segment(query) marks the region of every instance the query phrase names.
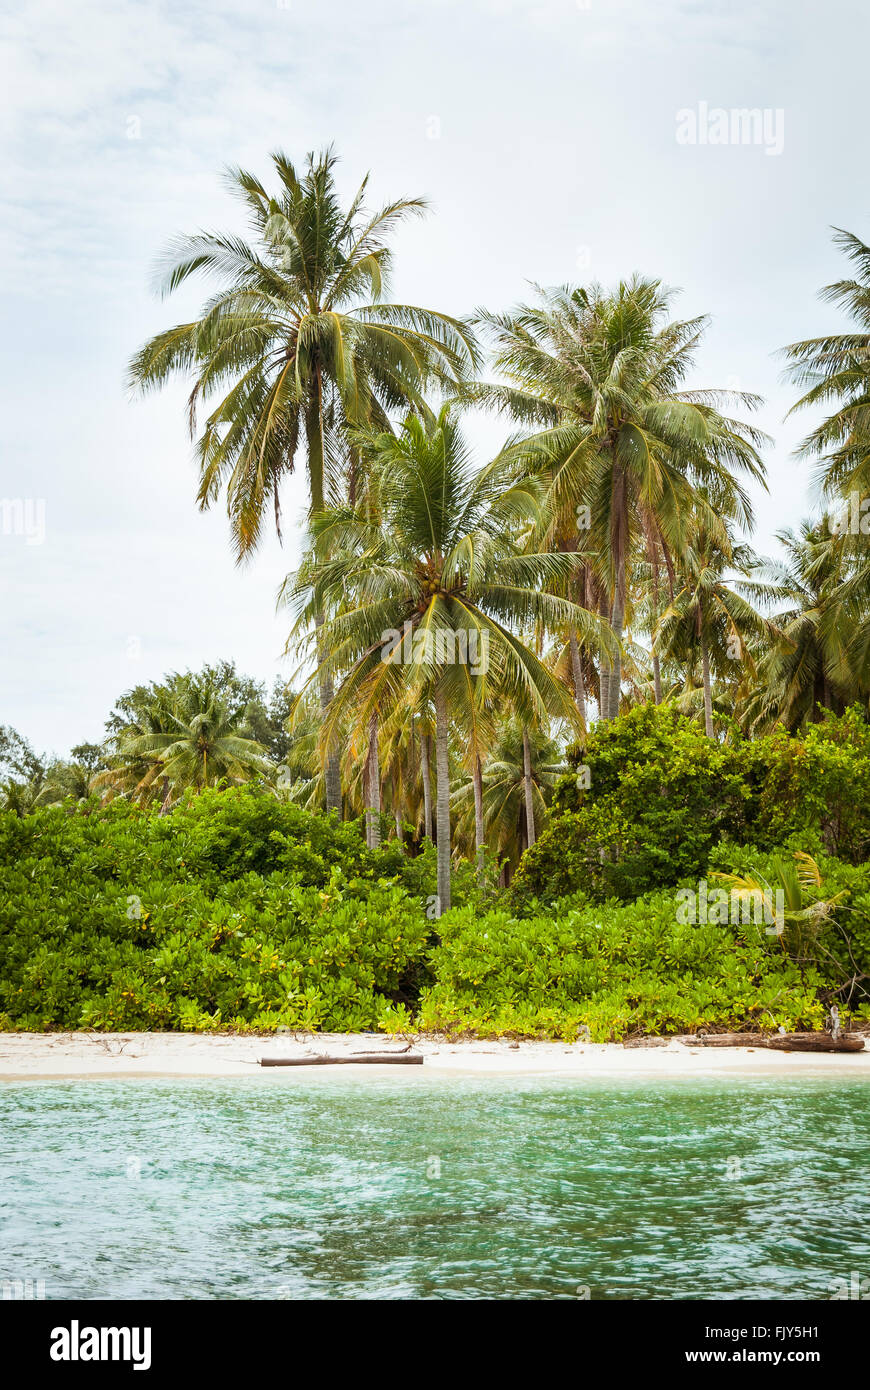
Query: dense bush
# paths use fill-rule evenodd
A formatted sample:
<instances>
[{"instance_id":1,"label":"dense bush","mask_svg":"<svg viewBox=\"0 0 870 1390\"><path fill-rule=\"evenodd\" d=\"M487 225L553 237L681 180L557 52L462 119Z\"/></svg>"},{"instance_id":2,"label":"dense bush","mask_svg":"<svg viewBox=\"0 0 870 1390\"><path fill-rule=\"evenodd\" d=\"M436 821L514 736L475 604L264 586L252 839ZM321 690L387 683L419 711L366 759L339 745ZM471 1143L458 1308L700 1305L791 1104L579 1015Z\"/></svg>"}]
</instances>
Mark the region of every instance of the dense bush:
<instances>
[{"instance_id":1,"label":"dense bush","mask_svg":"<svg viewBox=\"0 0 870 1390\"><path fill-rule=\"evenodd\" d=\"M407 1029L412 1027L570 1037L586 1030L597 1041L633 1033L719 1028L818 1026L833 994L857 1007L870 966L870 871L826 856L820 831L802 831L795 841L816 852L824 879L816 897L832 905L797 935L771 939L756 928L680 925L674 890L658 889L632 903L591 903L580 892L547 910L528 903L525 917L479 902L470 870L457 876L458 906L436 924L426 914L435 879L432 850L408 860L395 842L372 853L363 843L359 826L312 815L258 791L203 792L165 817L118 802L104 809L47 809L23 818L0 813L0 1028L137 1030ZM635 862L673 874L655 855L653 837L667 823L686 826L682 878L692 884L698 868L774 877L785 850L720 843L693 836L678 804L669 822L666 789L659 788L658 815L647 821ZM708 772L690 737L666 764L700 768L701 803ZM732 788L730 825L750 826L739 786Z\"/></svg>"},{"instance_id":2,"label":"dense bush","mask_svg":"<svg viewBox=\"0 0 870 1390\"><path fill-rule=\"evenodd\" d=\"M510 901L517 909L534 910L534 901L552 902L581 890L600 902L614 897L627 902L646 892L703 874L713 848L723 840L772 848L797 831L819 831L828 850L851 863L862 862L870 845L870 727L856 710L811 727L802 739L779 733L749 743L734 732L733 740L722 744L708 739L699 726L667 707L638 706L625 715L593 730L584 749L573 751L577 771L561 780L554 798L554 814L533 848L525 854L511 888Z\"/></svg>"},{"instance_id":3,"label":"dense bush","mask_svg":"<svg viewBox=\"0 0 870 1390\"><path fill-rule=\"evenodd\" d=\"M592 1041L606 1041L637 1032L666 1033L693 1031L702 1027L719 1029L820 1027L826 1010L818 995L826 981L815 964L799 965L758 928L679 925L674 893L658 892L629 905L614 903L519 919L497 911L480 920L467 909L451 912L442 925L442 943L431 955L435 981L421 999L421 1024L432 1029L472 1030L485 1035L509 1033L555 1035L571 1039L587 1028Z\"/></svg>"},{"instance_id":4,"label":"dense bush","mask_svg":"<svg viewBox=\"0 0 870 1390\"><path fill-rule=\"evenodd\" d=\"M414 998L431 928L421 904L397 878L423 873L394 846L373 853L364 846L358 826L314 816L252 790L201 793L166 818L119 802L87 815L48 809L20 820L11 814L0 815L0 1025L36 1029L89 1027L111 1029L275 1028L282 1025L330 1029L361 1029L403 1017L402 1002Z\"/></svg>"},{"instance_id":5,"label":"dense bush","mask_svg":"<svg viewBox=\"0 0 870 1390\"><path fill-rule=\"evenodd\" d=\"M775 887L782 882L781 873L795 851L810 852L821 877L821 885L810 894L803 894L804 905L820 904L820 910L809 913L809 920L803 924L793 923L787 927L782 943L793 959L814 965L824 976L830 989L836 989L841 1003L850 1004L866 1018L870 1013L870 864L853 865L826 854L821 833L801 831L794 834L783 847L771 852L752 846L718 845L711 854L707 873L748 874Z\"/></svg>"},{"instance_id":6,"label":"dense bush","mask_svg":"<svg viewBox=\"0 0 870 1390\"><path fill-rule=\"evenodd\" d=\"M821 723L811 725L801 737L789 737L781 731L748 746L749 753L763 773L758 813L758 827L765 844L779 844L795 832L817 829L828 852L854 865L864 862L870 852L870 725L857 706L838 718L827 712Z\"/></svg>"}]
</instances>

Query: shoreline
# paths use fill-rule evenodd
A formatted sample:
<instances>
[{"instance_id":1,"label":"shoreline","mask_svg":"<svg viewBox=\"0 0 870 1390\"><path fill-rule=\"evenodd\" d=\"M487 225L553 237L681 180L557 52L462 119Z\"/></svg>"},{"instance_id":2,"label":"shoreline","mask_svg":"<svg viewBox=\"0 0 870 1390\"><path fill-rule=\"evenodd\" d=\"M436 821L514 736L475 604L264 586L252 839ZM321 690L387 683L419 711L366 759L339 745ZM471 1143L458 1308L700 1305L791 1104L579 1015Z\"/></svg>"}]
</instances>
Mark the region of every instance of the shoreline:
<instances>
[{"instance_id":1,"label":"shoreline","mask_svg":"<svg viewBox=\"0 0 870 1390\"><path fill-rule=\"evenodd\" d=\"M400 1075L406 1079L423 1076L531 1076L585 1079L653 1079L731 1076L860 1078L870 1082L870 1048L854 1054L783 1052L751 1047L713 1048L669 1038L644 1046L633 1045L475 1039L454 1041L429 1035L414 1037L409 1050L425 1059L422 1067L349 1063L334 1067L260 1067L260 1057L297 1057L379 1052L398 1053L409 1049L409 1040L380 1034L307 1034L257 1035L161 1033L10 1033L0 1033L0 1082L117 1079L176 1079L252 1077L272 1082L343 1076L358 1082L364 1076Z\"/></svg>"}]
</instances>

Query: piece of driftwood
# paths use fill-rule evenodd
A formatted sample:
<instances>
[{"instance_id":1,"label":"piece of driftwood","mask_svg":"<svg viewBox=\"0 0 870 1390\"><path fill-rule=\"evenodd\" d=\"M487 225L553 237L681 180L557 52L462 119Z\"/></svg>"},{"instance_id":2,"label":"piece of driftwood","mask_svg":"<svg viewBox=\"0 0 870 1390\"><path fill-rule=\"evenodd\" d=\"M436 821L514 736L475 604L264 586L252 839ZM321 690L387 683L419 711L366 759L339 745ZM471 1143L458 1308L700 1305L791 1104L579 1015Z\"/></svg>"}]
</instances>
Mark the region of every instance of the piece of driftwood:
<instances>
[{"instance_id":1,"label":"piece of driftwood","mask_svg":"<svg viewBox=\"0 0 870 1390\"><path fill-rule=\"evenodd\" d=\"M285 1057L261 1057L260 1066L304 1066L350 1064L378 1064L423 1065L423 1055L414 1055L406 1053L361 1053L337 1056L319 1055L289 1058Z\"/></svg>"},{"instance_id":2,"label":"piece of driftwood","mask_svg":"<svg viewBox=\"0 0 870 1390\"><path fill-rule=\"evenodd\" d=\"M833 1052L855 1053L864 1049L865 1043L864 1037L859 1034L840 1034L836 1039L825 1031L758 1035L743 1033L729 1033L700 1035L683 1038L684 1042L694 1045L721 1047L749 1047L788 1051Z\"/></svg>"}]
</instances>

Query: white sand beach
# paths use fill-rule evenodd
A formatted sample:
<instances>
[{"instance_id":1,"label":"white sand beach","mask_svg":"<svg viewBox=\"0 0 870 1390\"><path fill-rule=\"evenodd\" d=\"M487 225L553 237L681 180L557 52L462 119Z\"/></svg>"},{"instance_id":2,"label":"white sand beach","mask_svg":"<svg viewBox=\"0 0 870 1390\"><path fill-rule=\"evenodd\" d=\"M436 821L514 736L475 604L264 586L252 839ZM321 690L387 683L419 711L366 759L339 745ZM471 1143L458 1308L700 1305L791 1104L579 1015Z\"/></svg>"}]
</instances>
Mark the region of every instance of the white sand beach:
<instances>
[{"instance_id":1,"label":"white sand beach","mask_svg":"<svg viewBox=\"0 0 870 1390\"><path fill-rule=\"evenodd\" d=\"M772 1077L805 1076L870 1079L870 1047L857 1054L790 1053L750 1047L716 1048L670 1039L651 1046L495 1040L450 1040L430 1036L414 1038L409 1050L424 1057L423 1067L367 1064L305 1067L260 1067L262 1057L307 1057L400 1052L409 1048L408 1040L376 1035L287 1034L263 1036L214 1034L136 1033L4 1033L0 1034L0 1081L162 1077L253 1077L290 1084L314 1076L349 1077L390 1074L409 1079L426 1075L483 1075L594 1078L683 1078L730 1075Z\"/></svg>"}]
</instances>

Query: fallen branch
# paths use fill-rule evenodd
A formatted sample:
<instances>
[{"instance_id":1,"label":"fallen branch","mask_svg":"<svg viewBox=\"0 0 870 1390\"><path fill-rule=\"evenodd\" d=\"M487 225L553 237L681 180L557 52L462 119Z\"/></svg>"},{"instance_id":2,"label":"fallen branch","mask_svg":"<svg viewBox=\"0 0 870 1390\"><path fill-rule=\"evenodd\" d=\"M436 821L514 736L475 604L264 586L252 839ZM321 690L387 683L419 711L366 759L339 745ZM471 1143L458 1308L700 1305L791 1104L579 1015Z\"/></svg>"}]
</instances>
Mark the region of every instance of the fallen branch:
<instances>
[{"instance_id":1,"label":"fallen branch","mask_svg":"<svg viewBox=\"0 0 870 1390\"><path fill-rule=\"evenodd\" d=\"M260 1057L260 1066L305 1066L351 1064L370 1064L423 1065L423 1055L413 1055L406 1053L360 1053L340 1056L317 1055L296 1058L274 1057Z\"/></svg>"},{"instance_id":2,"label":"fallen branch","mask_svg":"<svg viewBox=\"0 0 870 1390\"><path fill-rule=\"evenodd\" d=\"M862 1051L865 1045L864 1037L859 1034L841 1034L835 1040L829 1032L805 1032L761 1035L741 1033L703 1034L684 1038L683 1041L696 1045L719 1047L752 1047L786 1051L841 1052L854 1053Z\"/></svg>"}]
</instances>

